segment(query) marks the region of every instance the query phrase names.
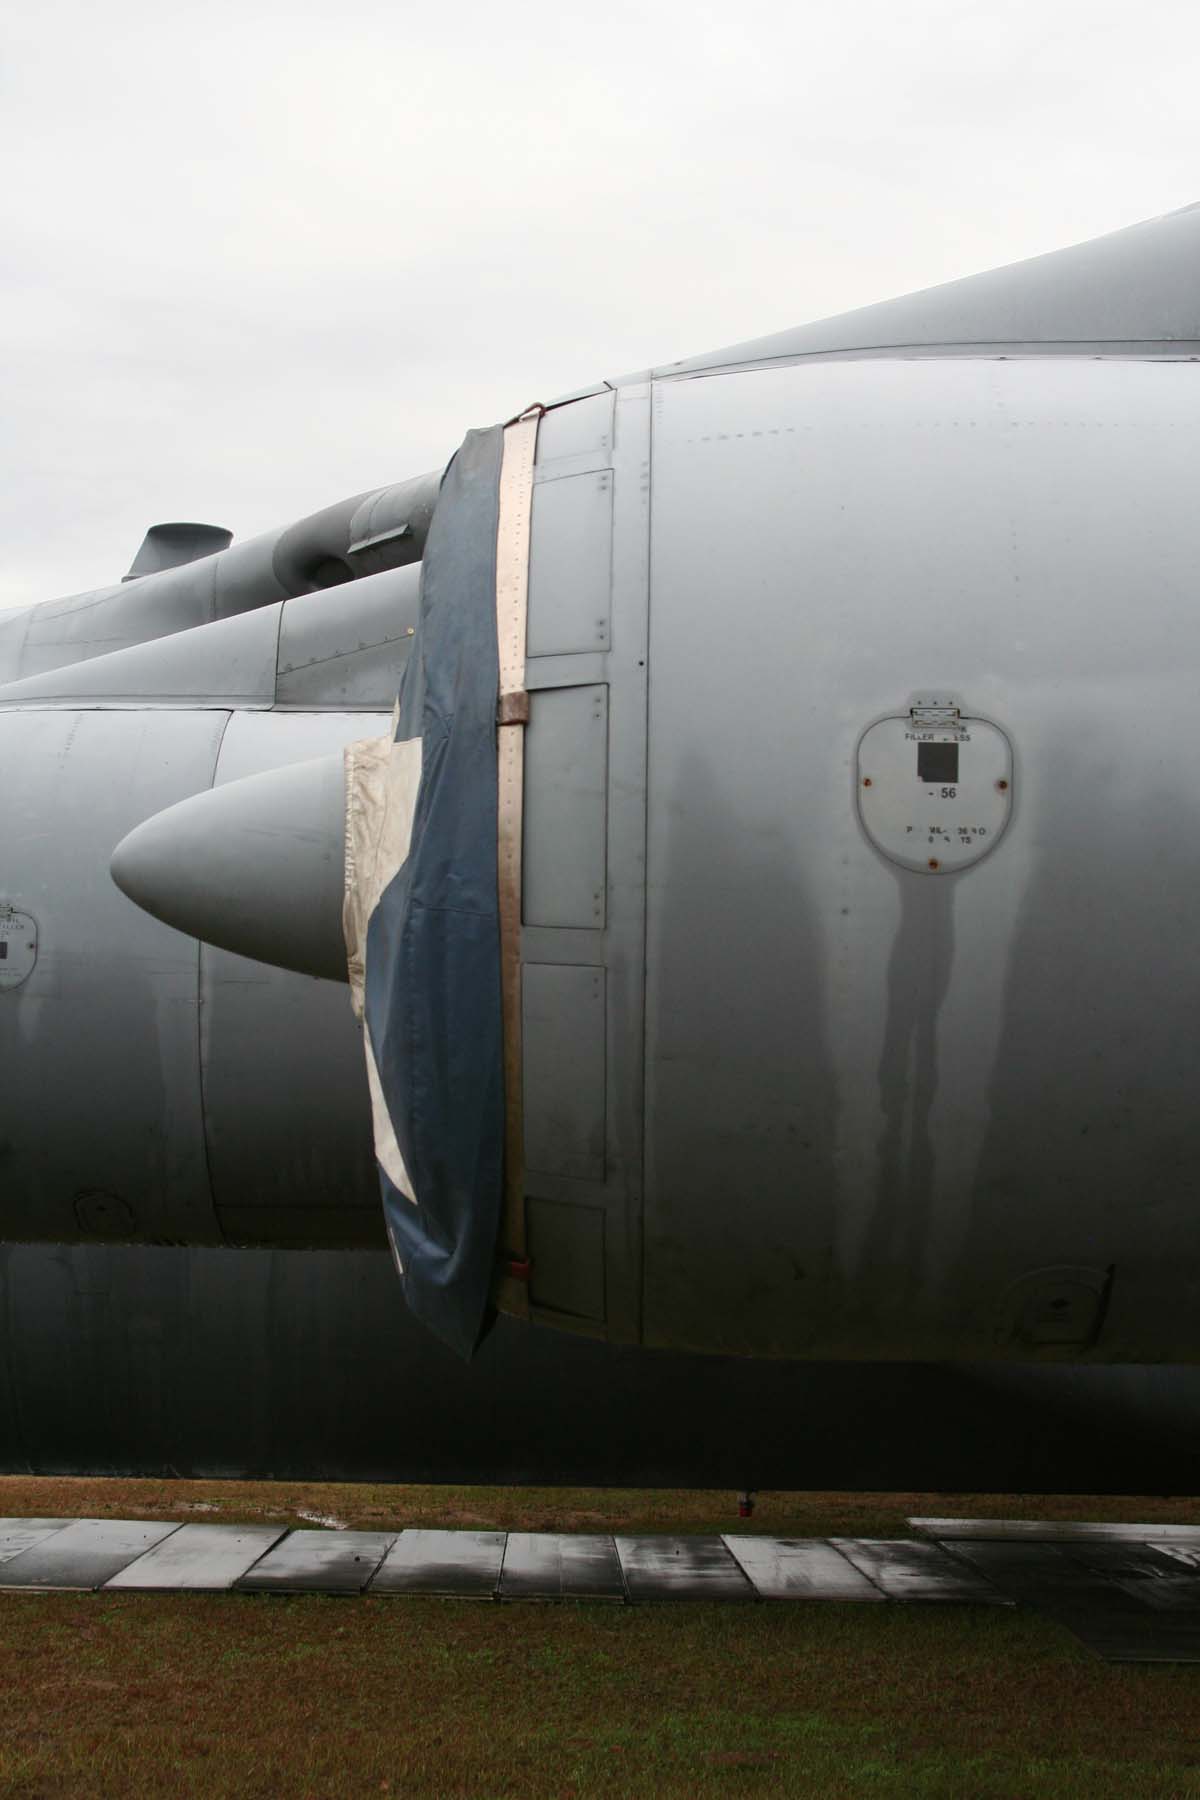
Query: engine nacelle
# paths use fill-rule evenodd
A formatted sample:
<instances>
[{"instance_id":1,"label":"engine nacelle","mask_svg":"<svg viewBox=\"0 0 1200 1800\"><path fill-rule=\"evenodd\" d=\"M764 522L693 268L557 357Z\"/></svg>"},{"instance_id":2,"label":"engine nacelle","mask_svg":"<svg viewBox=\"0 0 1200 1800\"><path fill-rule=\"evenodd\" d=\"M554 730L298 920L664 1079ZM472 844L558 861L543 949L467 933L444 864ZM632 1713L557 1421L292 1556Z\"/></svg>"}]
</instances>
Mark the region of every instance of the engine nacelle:
<instances>
[{"instance_id":1,"label":"engine nacelle","mask_svg":"<svg viewBox=\"0 0 1200 1800\"><path fill-rule=\"evenodd\" d=\"M534 1319L623 1342L786 1358L1200 1360L1198 943L1189 925L1197 873L1200 522L1192 493L1200 436L1195 364L1041 356L1018 360L941 357L769 363L624 384L551 409L539 427L529 566L521 947L525 1202ZM204 948L135 912L106 882L107 855L131 827L217 782L247 779L247 794L208 812L255 837L254 776L387 728L383 717L287 712L274 662L244 713L194 694L43 705L28 682L0 718L7 792L0 989L7 1236L120 1235L125 1205L139 1234L198 1242L362 1242L377 1232L361 1050L343 989ZM314 886L291 863L279 908L314 906L310 935L335 944L337 819L311 830ZM188 856L204 858L200 813L186 813ZM85 1228L111 1196L119 1228ZM237 856L219 865L236 907Z\"/></svg>"}]
</instances>

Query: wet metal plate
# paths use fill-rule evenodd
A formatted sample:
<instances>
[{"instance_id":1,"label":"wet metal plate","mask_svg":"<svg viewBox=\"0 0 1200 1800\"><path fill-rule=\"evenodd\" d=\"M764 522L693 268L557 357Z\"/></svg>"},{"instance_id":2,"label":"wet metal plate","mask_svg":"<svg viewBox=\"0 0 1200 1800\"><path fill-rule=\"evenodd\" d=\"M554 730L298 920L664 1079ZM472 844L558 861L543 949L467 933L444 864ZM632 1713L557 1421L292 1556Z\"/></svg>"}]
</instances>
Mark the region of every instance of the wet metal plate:
<instances>
[{"instance_id":1,"label":"wet metal plate","mask_svg":"<svg viewBox=\"0 0 1200 1800\"><path fill-rule=\"evenodd\" d=\"M101 1587L128 1564L180 1528L176 1522L157 1522L79 1519L0 1566L0 1588L32 1588L86 1590Z\"/></svg>"},{"instance_id":2,"label":"wet metal plate","mask_svg":"<svg viewBox=\"0 0 1200 1800\"><path fill-rule=\"evenodd\" d=\"M1168 1552L1147 1544L1128 1541L1094 1540L1063 1540L1055 1546L1074 1565L1092 1575L1113 1581L1151 1582L1183 1574L1183 1568Z\"/></svg>"},{"instance_id":3,"label":"wet metal plate","mask_svg":"<svg viewBox=\"0 0 1200 1800\"><path fill-rule=\"evenodd\" d=\"M630 1601L680 1600L755 1600L755 1590L719 1536L618 1536L615 1541Z\"/></svg>"},{"instance_id":4,"label":"wet metal plate","mask_svg":"<svg viewBox=\"0 0 1200 1800\"><path fill-rule=\"evenodd\" d=\"M1124 1573L1114 1578L1096 1572L1064 1546L1041 1542L959 1542L955 1549L1014 1599L1037 1610L1073 1632L1088 1647L1107 1660L1150 1662L1200 1662L1200 1608L1195 1599L1195 1579L1170 1575Z\"/></svg>"},{"instance_id":5,"label":"wet metal plate","mask_svg":"<svg viewBox=\"0 0 1200 1800\"><path fill-rule=\"evenodd\" d=\"M396 1540L396 1532L311 1529L292 1531L238 1582L239 1589L246 1591L361 1593Z\"/></svg>"},{"instance_id":6,"label":"wet metal plate","mask_svg":"<svg viewBox=\"0 0 1200 1800\"><path fill-rule=\"evenodd\" d=\"M722 1539L762 1600L808 1599L883 1602L886 1597L867 1576L831 1544L823 1540L728 1535Z\"/></svg>"},{"instance_id":7,"label":"wet metal plate","mask_svg":"<svg viewBox=\"0 0 1200 1800\"><path fill-rule=\"evenodd\" d=\"M605 1535L585 1535L515 1533L509 1533L503 1564L499 1593L502 1600L540 1600L583 1599L624 1601L625 1593L619 1558L612 1537Z\"/></svg>"},{"instance_id":8,"label":"wet metal plate","mask_svg":"<svg viewBox=\"0 0 1200 1800\"><path fill-rule=\"evenodd\" d=\"M906 1540L867 1540L855 1538L835 1538L830 1541L891 1600L997 1604L1012 1603L983 1577L966 1567L937 1545Z\"/></svg>"},{"instance_id":9,"label":"wet metal plate","mask_svg":"<svg viewBox=\"0 0 1200 1800\"><path fill-rule=\"evenodd\" d=\"M284 1529L278 1526L249 1527L229 1525L197 1523L185 1525L111 1578L105 1585L109 1589L212 1591L228 1590L278 1539Z\"/></svg>"},{"instance_id":10,"label":"wet metal plate","mask_svg":"<svg viewBox=\"0 0 1200 1800\"><path fill-rule=\"evenodd\" d=\"M0 1518L0 1564L8 1561L72 1523L71 1519L27 1518Z\"/></svg>"},{"instance_id":11,"label":"wet metal plate","mask_svg":"<svg viewBox=\"0 0 1200 1800\"><path fill-rule=\"evenodd\" d=\"M371 1593L403 1593L453 1597L494 1598L497 1590L506 1537L504 1532L409 1529L401 1534L369 1586Z\"/></svg>"},{"instance_id":12,"label":"wet metal plate","mask_svg":"<svg viewBox=\"0 0 1200 1800\"><path fill-rule=\"evenodd\" d=\"M1034 1539L1047 1542L1072 1541L1078 1539L1121 1542L1172 1542L1200 1546L1200 1526L1185 1525L1137 1524L1048 1521L910 1518L908 1524L928 1536L941 1540L959 1539L993 1541Z\"/></svg>"},{"instance_id":13,"label":"wet metal plate","mask_svg":"<svg viewBox=\"0 0 1200 1800\"><path fill-rule=\"evenodd\" d=\"M1178 1567L1188 1568L1200 1573L1200 1544L1194 1545L1151 1539L1145 1547L1158 1551Z\"/></svg>"},{"instance_id":14,"label":"wet metal plate","mask_svg":"<svg viewBox=\"0 0 1200 1800\"><path fill-rule=\"evenodd\" d=\"M952 1540L955 1558L980 1572L1004 1592L1023 1602L1036 1605L1054 1596L1097 1595L1108 1588L1105 1579L1068 1554L1066 1546L1042 1541L980 1541Z\"/></svg>"}]
</instances>

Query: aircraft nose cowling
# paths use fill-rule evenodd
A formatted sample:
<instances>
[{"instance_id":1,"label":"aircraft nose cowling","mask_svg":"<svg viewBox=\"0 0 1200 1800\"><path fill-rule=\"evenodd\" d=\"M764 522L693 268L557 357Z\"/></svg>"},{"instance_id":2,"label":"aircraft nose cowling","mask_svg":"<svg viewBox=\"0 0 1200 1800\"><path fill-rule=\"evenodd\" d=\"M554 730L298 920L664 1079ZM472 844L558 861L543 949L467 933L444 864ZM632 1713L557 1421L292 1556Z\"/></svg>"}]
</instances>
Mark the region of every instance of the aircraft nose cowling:
<instances>
[{"instance_id":1,"label":"aircraft nose cowling","mask_svg":"<svg viewBox=\"0 0 1200 1800\"><path fill-rule=\"evenodd\" d=\"M116 846L110 865L113 881L138 906L179 931L246 957L314 976L346 981L347 971L342 925L344 846L344 783L342 755L336 753L218 786L173 805L137 826Z\"/></svg>"}]
</instances>

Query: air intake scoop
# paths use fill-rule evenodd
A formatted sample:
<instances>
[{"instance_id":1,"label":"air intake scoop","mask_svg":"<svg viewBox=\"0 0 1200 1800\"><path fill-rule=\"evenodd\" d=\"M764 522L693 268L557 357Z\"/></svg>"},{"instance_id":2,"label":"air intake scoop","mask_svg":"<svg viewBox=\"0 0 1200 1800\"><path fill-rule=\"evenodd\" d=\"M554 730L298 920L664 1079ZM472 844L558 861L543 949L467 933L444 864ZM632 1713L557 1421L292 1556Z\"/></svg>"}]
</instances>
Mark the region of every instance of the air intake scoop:
<instances>
[{"instance_id":1,"label":"air intake scoop","mask_svg":"<svg viewBox=\"0 0 1200 1800\"><path fill-rule=\"evenodd\" d=\"M171 522L153 525L148 529L128 573L122 579L128 581L186 564L228 548L234 536L229 529L201 523Z\"/></svg>"}]
</instances>

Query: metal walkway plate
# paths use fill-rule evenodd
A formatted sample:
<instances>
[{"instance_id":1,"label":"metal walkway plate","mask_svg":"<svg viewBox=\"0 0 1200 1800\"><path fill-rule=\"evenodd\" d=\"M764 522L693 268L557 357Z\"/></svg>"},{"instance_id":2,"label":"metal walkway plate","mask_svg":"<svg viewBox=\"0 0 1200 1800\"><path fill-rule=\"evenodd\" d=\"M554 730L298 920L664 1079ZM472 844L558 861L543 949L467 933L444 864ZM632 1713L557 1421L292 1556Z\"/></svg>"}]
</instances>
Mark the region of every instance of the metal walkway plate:
<instances>
[{"instance_id":1,"label":"metal walkway plate","mask_svg":"<svg viewBox=\"0 0 1200 1800\"><path fill-rule=\"evenodd\" d=\"M619 1536L614 1539L630 1601L685 1600L755 1600L754 1588L719 1536L649 1536Z\"/></svg>"},{"instance_id":2,"label":"metal walkway plate","mask_svg":"<svg viewBox=\"0 0 1200 1800\"><path fill-rule=\"evenodd\" d=\"M733 1533L722 1540L763 1600L792 1600L799 1599L881 1602L887 1597L870 1579L833 1545L825 1540L762 1537Z\"/></svg>"},{"instance_id":3,"label":"metal walkway plate","mask_svg":"<svg viewBox=\"0 0 1200 1800\"><path fill-rule=\"evenodd\" d=\"M498 1596L503 1600L543 1600L586 1599L624 1602L625 1592L621 1566L612 1536L601 1535L536 1534L511 1532L507 1537Z\"/></svg>"},{"instance_id":4,"label":"metal walkway plate","mask_svg":"<svg viewBox=\"0 0 1200 1800\"><path fill-rule=\"evenodd\" d=\"M370 1593L421 1594L445 1597L495 1598L507 1534L497 1531L463 1531L411 1529L403 1531L370 1584Z\"/></svg>"},{"instance_id":5,"label":"metal walkway plate","mask_svg":"<svg viewBox=\"0 0 1200 1800\"><path fill-rule=\"evenodd\" d=\"M397 1534L365 1531L312 1529L291 1531L241 1578L237 1586L244 1591L311 1592L353 1594L363 1590L396 1540Z\"/></svg>"},{"instance_id":6,"label":"metal walkway plate","mask_svg":"<svg viewBox=\"0 0 1200 1800\"><path fill-rule=\"evenodd\" d=\"M1154 1539L1147 1541L1147 1548L1152 1548L1172 1561L1176 1566L1177 1573L1180 1568L1189 1569L1200 1573L1200 1545L1191 1545Z\"/></svg>"},{"instance_id":7,"label":"metal walkway plate","mask_svg":"<svg viewBox=\"0 0 1200 1800\"><path fill-rule=\"evenodd\" d=\"M0 1564L8 1561L74 1522L69 1519L30 1518L0 1518Z\"/></svg>"},{"instance_id":8,"label":"metal walkway plate","mask_svg":"<svg viewBox=\"0 0 1200 1800\"><path fill-rule=\"evenodd\" d=\"M150 1522L107 1520L79 1520L64 1527L0 1566L0 1588L32 1588L84 1590L101 1587L136 1558L180 1528L177 1522Z\"/></svg>"},{"instance_id":9,"label":"metal walkway plate","mask_svg":"<svg viewBox=\"0 0 1200 1800\"><path fill-rule=\"evenodd\" d=\"M1121 1542L1170 1542L1200 1546L1200 1526L1184 1525L1098 1523L1049 1521L913 1518L906 1523L930 1537L940 1540L978 1540L983 1541L1034 1540L1046 1542L1066 1542L1080 1539Z\"/></svg>"},{"instance_id":10,"label":"metal walkway plate","mask_svg":"<svg viewBox=\"0 0 1200 1800\"><path fill-rule=\"evenodd\" d=\"M1122 1546L1122 1557L1111 1559L1112 1574L1101 1571L1099 1551L1109 1546L1036 1542L957 1541L955 1549L1019 1603L1026 1604L1071 1630L1083 1643L1109 1661L1200 1662L1200 1582L1193 1576L1157 1572L1157 1558L1134 1556L1132 1546Z\"/></svg>"},{"instance_id":11,"label":"metal walkway plate","mask_svg":"<svg viewBox=\"0 0 1200 1800\"><path fill-rule=\"evenodd\" d=\"M857 1538L836 1538L829 1540L891 1600L929 1602L1011 1604L1005 1594L944 1551L938 1544L897 1540L869 1540Z\"/></svg>"},{"instance_id":12,"label":"metal walkway plate","mask_svg":"<svg viewBox=\"0 0 1200 1800\"><path fill-rule=\"evenodd\" d=\"M283 1535L283 1526L245 1527L198 1523L184 1525L111 1578L105 1585L107 1589L199 1591L226 1591Z\"/></svg>"}]
</instances>

